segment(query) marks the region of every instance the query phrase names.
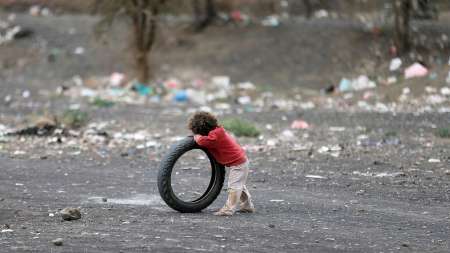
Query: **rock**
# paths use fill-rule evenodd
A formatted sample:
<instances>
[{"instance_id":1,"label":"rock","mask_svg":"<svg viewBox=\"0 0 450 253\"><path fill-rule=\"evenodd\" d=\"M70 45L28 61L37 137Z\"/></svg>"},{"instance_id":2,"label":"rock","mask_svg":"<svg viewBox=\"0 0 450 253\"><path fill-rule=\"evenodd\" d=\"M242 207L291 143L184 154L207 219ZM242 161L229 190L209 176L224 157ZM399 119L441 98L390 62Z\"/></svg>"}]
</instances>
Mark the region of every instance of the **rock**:
<instances>
[{"instance_id":1,"label":"rock","mask_svg":"<svg viewBox=\"0 0 450 253\"><path fill-rule=\"evenodd\" d=\"M271 228L275 228L275 225L273 224L269 224L268 227Z\"/></svg>"},{"instance_id":2,"label":"rock","mask_svg":"<svg viewBox=\"0 0 450 253\"><path fill-rule=\"evenodd\" d=\"M73 208L67 207L69 208L65 208L62 210L60 212L61 215L63 220L69 221L73 220L77 220L81 218L81 213L79 208Z\"/></svg>"},{"instance_id":3,"label":"rock","mask_svg":"<svg viewBox=\"0 0 450 253\"><path fill-rule=\"evenodd\" d=\"M63 239L62 238L58 238L52 241L52 243L56 246L62 246L63 244Z\"/></svg>"}]
</instances>

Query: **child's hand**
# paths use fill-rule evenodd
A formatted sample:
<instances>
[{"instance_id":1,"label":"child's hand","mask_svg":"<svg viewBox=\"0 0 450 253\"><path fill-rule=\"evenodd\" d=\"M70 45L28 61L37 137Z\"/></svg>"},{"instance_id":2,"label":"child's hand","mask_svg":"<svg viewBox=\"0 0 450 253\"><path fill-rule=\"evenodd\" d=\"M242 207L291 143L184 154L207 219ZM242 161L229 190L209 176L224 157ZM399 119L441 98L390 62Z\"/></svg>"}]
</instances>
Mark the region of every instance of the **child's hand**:
<instances>
[{"instance_id":1,"label":"child's hand","mask_svg":"<svg viewBox=\"0 0 450 253\"><path fill-rule=\"evenodd\" d=\"M198 141L198 140L200 137L200 135L196 134L194 135L194 139L197 143Z\"/></svg>"}]
</instances>

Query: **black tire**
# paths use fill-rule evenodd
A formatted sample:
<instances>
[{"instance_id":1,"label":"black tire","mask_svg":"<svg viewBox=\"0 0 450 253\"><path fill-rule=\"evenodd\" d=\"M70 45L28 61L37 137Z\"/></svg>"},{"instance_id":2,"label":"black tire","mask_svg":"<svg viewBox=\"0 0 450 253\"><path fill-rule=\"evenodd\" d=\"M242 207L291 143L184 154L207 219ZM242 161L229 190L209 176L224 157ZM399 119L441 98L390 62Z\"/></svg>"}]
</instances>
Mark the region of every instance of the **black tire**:
<instances>
[{"instance_id":1,"label":"black tire","mask_svg":"<svg viewBox=\"0 0 450 253\"><path fill-rule=\"evenodd\" d=\"M173 145L168 153L164 157L161 162L158 175L158 187L160 195L167 205L180 212L189 213L199 212L209 206L217 197L220 193L225 179L225 169L223 165L219 164L207 150L201 147L194 141L193 137L187 137ZM211 168L211 179L206 191L198 198L192 201L187 202L179 199L173 191L171 183L171 177L173 168L178 159L184 154L195 149L199 149L204 151L210 160Z\"/></svg>"}]
</instances>

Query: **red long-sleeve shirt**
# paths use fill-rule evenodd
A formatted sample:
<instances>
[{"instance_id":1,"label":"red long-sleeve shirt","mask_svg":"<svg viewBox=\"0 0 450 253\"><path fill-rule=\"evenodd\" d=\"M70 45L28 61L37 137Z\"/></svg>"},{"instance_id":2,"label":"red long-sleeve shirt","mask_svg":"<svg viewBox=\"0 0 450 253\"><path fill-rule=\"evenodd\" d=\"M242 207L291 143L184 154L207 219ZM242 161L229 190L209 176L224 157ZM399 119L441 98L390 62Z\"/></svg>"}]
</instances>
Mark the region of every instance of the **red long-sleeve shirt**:
<instances>
[{"instance_id":1,"label":"red long-sleeve shirt","mask_svg":"<svg viewBox=\"0 0 450 253\"><path fill-rule=\"evenodd\" d=\"M224 165L228 167L232 166L236 166L241 164L247 161L247 158L245 152L241 146L227 133L223 127L218 127L213 130L209 132L208 136L195 135L194 138L198 145L206 148L219 163Z\"/></svg>"}]
</instances>

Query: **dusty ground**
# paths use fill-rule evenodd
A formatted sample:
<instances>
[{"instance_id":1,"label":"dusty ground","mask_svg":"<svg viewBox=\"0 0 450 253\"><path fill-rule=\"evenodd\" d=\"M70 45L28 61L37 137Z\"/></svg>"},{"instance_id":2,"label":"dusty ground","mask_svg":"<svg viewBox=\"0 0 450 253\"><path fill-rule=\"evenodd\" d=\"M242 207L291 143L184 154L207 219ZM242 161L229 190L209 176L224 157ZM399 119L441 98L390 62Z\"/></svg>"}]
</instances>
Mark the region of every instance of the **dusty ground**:
<instances>
[{"instance_id":1,"label":"dusty ground","mask_svg":"<svg viewBox=\"0 0 450 253\"><path fill-rule=\"evenodd\" d=\"M239 214L231 218L214 217L211 213L224 202L225 194L221 194L216 202L201 214L180 214L168 208L159 198L156 185L158 163L175 138L188 135L185 125L188 115L197 107L191 104L154 103L136 105L117 104L109 108L96 108L85 99L54 95L54 89L73 75L80 74L84 77L107 73L124 66L117 55L98 56L102 53L88 46L85 55L75 56L71 53L75 47L92 39L86 32L67 40L67 29L74 24L78 31L88 30L93 20L87 17L43 19L41 23L24 16L24 21L34 25L38 35L33 39L43 47L28 49L30 41L20 41L15 45L1 48L4 66L0 94L2 98L12 94L12 102L0 105L0 124L14 128L30 115L45 112L60 113L75 104L90 114L90 124L106 123L105 127L91 136L65 137L59 142L54 137L1 137L0 142L0 252L285 252L450 252L450 214L450 161L449 140L435 136L436 129L450 126L449 110L430 110L426 112L371 112L352 107L345 107L305 109L301 107L286 109L275 107L249 108L235 104L220 117L238 116L253 121L262 131L262 139L242 138L238 139L248 150L252 168L249 184L257 210L256 214ZM62 222L57 211L68 206L81 207L81 220ZM116 133L135 133L143 130L149 135L144 138L119 142ZM57 63L47 63L48 49L54 47L64 48ZM286 131L297 118L311 123L310 129ZM321 72L317 68L300 62L302 73L312 72L315 79ZM232 73L232 58L225 50L219 59L230 62L230 73L220 67L220 74ZM55 246L50 242L57 238L63 238L63 246ZM45 29L56 20L62 24L53 30ZM325 22L305 24L311 31ZM323 146L332 146L337 151L321 152ZM31 91L30 97L22 98L25 88ZM329 47L331 54L343 54ZM269 59L277 56L272 52L265 56ZM279 43L272 38L263 43ZM298 80L298 86L309 85ZM276 30L281 35L289 30ZM285 45L284 56L290 52ZM224 42L211 41L218 46ZM287 75L296 71L292 67ZM259 74L269 71L262 68ZM238 74L232 78L241 80ZM86 126L80 132L91 129ZM100 201L103 196L108 202Z\"/></svg>"},{"instance_id":2,"label":"dusty ground","mask_svg":"<svg viewBox=\"0 0 450 253\"><path fill-rule=\"evenodd\" d=\"M249 182L258 212L252 215L241 214L231 218L216 218L211 213L224 202L225 193L210 207L200 214L181 214L171 210L159 199L156 184L158 161L166 150L172 136L188 134L182 128L186 119L184 115L165 115L155 108L116 108L94 112L97 120L115 119L117 125L132 125L134 129L146 129L151 133L160 133L163 128L171 129L171 134L161 134L162 147L139 150L104 149L101 157L97 149L75 153L76 148L68 149L57 144L45 149L46 137L36 141L35 148L22 155L4 150L0 156L3 172L0 177L1 205L1 224L8 224L13 231L1 233L0 242L3 252L132 252L152 251L169 252L196 251L290 252L448 252L450 248L448 237L450 231L449 208L449 162L448 141L433 137L433 128L450 124L449 115L425 114L418 116L410 114L373 114L362 113L350 114L316 110L303 112L267 112L263 114L245 114L241 117L254 120L260 127L272 122L274 129L264 131L267 137L289 127L290 121L303 114L302 118L315 125L312 129L294 132L298 143L314 143L310 151L293 151L287 142L269 150L248 152L253 165ZM357 145L357 135L368 132L373 140L381 140L389 130L401 141L374 145ZM80 221L62 222L56 211L67 206L81 207L83 216ZM318 147L339 143L343 148L338 157L318 153ZM64 247L53 246L50 241L58 237L64 238ZM263 144L264 141L242 138L242 144ZM329 126L346 127L344 132L331 132ZM104 203L93 197L107 197L109 202ZM440 159L439 163L430 163L429 158ZM325 178L310 178L306 175L318 175ZM52 151L62 149L62 155ZM282 115L287 117L286 121L281 120Z\"/></svg>"}]
</instances>

